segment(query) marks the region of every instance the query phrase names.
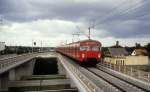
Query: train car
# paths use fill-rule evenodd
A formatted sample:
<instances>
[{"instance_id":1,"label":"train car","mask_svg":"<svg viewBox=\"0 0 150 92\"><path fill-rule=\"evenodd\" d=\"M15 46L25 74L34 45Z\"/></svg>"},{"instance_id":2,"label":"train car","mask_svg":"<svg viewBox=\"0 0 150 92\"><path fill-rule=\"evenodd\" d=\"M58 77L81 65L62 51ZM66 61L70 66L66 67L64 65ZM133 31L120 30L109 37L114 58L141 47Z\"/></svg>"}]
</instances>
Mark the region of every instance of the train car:
<instances>
[{"instance_id":1,"label":"train car","mask_svg":"<svg viewBox=\"0 0 150 92\"><path fill-rule=\"evenodd\" d=\"M66 45L60 46L56 48L56 51L70 57L74 59L78 62L82 64L89 64L94 65L98 63L100 61L101 57L101 43L99 41L93 40L82 40L84 41L80 41L72 43Z\"/></svg>"}]
</instances>

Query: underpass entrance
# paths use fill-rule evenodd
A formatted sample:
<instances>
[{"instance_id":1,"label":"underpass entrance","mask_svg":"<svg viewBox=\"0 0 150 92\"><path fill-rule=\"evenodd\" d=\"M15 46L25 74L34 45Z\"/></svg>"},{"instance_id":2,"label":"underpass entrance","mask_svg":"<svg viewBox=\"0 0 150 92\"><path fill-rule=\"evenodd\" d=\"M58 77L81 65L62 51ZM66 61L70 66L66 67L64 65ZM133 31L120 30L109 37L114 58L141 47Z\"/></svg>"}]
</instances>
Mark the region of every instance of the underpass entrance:
<instances>
[{"instance_id":1,"label":"underpass entrance","mask_svg":"<svg viewBox=\"0 0 150 92\"><path fill-rule=\"evenodd\" d=\"M37 58L35 64L33 72L33 75L45 75L54 74L58 74L57 60L56 58Z\"/></svg>"}]
</instances>

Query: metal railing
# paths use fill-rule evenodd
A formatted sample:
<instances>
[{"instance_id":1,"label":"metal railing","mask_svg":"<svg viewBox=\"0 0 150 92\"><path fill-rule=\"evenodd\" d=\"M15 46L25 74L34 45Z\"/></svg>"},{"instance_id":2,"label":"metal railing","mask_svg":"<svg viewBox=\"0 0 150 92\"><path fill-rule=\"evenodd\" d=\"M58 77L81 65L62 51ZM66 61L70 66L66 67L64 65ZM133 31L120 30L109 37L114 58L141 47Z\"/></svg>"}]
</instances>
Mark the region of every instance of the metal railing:
<instances>
[{"instance_id":1,"label":"metal railing","mask_svg":"<svg viewBox=\"0 0 150 92\"><path fill-rule=\"evenodd\" d=\"M0 60L0 74L1 74L9 70L10 69L19 65L32 59L39 55L42 55L46 53L27 53L29 54L24 54L13 57L11 57L3 59Z\"/></svg>"},{"instance_id":2,"label":"metal railing","mask_svg":"<svg viewBox=\"0 0 150 92\"><path fill-rule=\"evenodd\" d=\"M72 64L70 63L66 60L60 55L58 55L58 58L60 62L61 62L63 66L66 70L68 74L69 74L71 78L74 82L80 91L81 92L103 92L103 90L102 90L95 84L83 74L79 71L79 69Z\"/></svg>"},{"instance_id":3,"label":"metal railing","mask_svg":"<svg viewBox=\"0 0 150 92\"><path fill-rule=\"evenodd\" d=\"M8 54L4 55L0 55L0 60L6 59L9 58L16 57L18 55L16 54Z\"/></svg>"},{"instance_id":4,"label":"metal railing","mask_svg":"<svg viewBox=\"0 0 150 92\"><path fill-rule=\"evenodd\" d=\"M113 70L120 72L135 78L138 79L139 79L146 82L150 83L150 72L147 72L133 68L132 66L118 65L113 64L105 62L101 63L100 64L102 65Z\"/></svg>"},{"instance_id":5,"label":"metal railing","mask_svg":"<svg viewBox=\"0 0 150 92\"><path fill-rule=\"evenodd\" d=\"M34 58L39 55L46 55L50 53L51 52L36 53L38 52L34 53L31 53L19 55L6 58L2 59L0 59L0 74L8 70L13 67L17 67L16 66L30 60Z\"/></svg>"},{"instance_id":6,"label":"metal railing","mask_svg":"<svg viewBox=\"0 0 150 92\"><path fill-rule=\"evenodd\" d=\"M17 57L7 58L9 59L0 60L0 69L7 67L20 61L27 58L31 58L35 56L31 54L27 55L22 55Z\"/></svg>"}]
</instances>

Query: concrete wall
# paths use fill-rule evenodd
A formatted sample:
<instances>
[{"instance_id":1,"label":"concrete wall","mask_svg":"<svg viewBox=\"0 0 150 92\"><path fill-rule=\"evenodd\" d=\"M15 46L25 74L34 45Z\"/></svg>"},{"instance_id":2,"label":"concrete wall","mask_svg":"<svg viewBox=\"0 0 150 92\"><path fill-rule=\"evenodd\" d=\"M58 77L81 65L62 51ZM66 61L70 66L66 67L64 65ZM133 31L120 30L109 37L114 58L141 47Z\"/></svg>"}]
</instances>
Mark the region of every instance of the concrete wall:
<instances>
[{"instance_id":1,"label":"concrete wall","mask_svg":"<svg viewBox=\"0 0 150 92\"><path fill-rule=\"evenodd\" d=\"M21 77L24 76L32 75L33 74L33 70L35 62L34 58L32 61L31 59L31 61L21 65L22 66L19 66L9 71L9 80L20 80Z\"/></svg>"},{"instance_id":2,"label":"concrete wall","mask_svg":"<svg viewBox=\"0 0 150 92\"><path fill-rule=\"evenodd\" d=\"M0 76L0 92L7 91L8 91L8 80L9 82L8 74L10 73L7 72L1 75Z\"/></svg>"},{"instance_id":3,"label":"concrete wall","mask_svg":"<svg viewBox=\"0 0 150 92\"><path fill-rule=\"evenodd\" d=\"M56 59L58 60L57 64L58 68L58 74L62 75L66 75L66 71L63 66L59 60L60 59Z\"/></svg>"},{"instance_id":4,"label":"concrete wall","mask_svg":"<svg viewBox=\"0 0 150 92\"><path fill-rule=\"evenodd\" d=\"M12 69L7 72L0 75L0 92L7 91L8 91L9 83L9 81L14 80L20 80L21 77L24 76L32 75L33 74L33 70L35 62L35 59L34 59L30 61L28 61L28 62L21 65L17 67Z\"/></svg>"},{"instance_id":5,"label":"concrete wall","mask_svg":"<svg viewBox=\"0 0 150 92\"><path fill-rule=\"evenodd\" d=\"M58 70L58 74L63 75L67 76L65 77L69 79L70 79L70 82L71 86L70 84L71 88L76 88L76 86L73 80L73 79L70 78L70 76L67 71L66 71L59 58L57 58L58 63L57 61Z\"/></svg>"}]
</instances>

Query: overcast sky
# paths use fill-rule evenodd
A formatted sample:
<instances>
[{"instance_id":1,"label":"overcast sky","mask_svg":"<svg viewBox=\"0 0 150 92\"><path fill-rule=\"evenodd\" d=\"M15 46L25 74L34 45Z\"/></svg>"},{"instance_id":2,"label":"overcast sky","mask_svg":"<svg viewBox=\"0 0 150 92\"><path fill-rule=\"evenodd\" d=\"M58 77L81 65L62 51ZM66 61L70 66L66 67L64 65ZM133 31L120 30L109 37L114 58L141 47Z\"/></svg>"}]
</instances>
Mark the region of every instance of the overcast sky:
<instances>
[{"instance_id":1,"label":"overcast sky","mask_svg":"<svg viewBox=\"0 0 150 92\"><path fill-rule=\"evenodd\" d=\"M76 42L80 38L80 40L87 39L88 29L89 26L95 26L91 30L91 38L102 42L103 46L109 46L114 45L117 40L120 41L121 46L133 46L137 42L143 44L141 45L146 45L150 40L150 0L0 0L0 41L6 42L7 45L18 45L31 46L33 41L37 42L37 45L40 46L42 41L42 46L56 46L60 44L66 43L66 39L68 43L72 41L73 38ZM71 35L75 33L81 33L79 37Z\"/></svg>"}]
</instances>

